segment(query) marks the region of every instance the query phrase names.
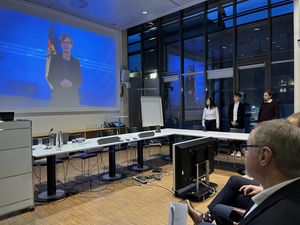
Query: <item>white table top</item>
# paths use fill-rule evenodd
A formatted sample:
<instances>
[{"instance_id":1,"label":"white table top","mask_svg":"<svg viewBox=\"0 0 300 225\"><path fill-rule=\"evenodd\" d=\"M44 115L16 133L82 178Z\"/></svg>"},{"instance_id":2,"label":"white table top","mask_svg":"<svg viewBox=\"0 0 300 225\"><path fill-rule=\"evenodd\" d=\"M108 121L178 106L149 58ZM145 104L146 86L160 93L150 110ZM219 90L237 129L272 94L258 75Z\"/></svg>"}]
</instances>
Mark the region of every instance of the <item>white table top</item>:
<instances>
[{"instance_id":1,"label":"white table top","mask_svg":"<svg viewBox=\"0 0 300 225\"><path fill-rule=\"evenodd\" d=\"M146 132L129 133L127 134L114 135L120 137L120 142L117 142L99 145L97 141L100 137L90 139L86 139L83 143L76 143L68 142L68 144L64 145L60 148L54 146L50 149L45 149L45 145L37 145L33 146L33 154L32 152L33 157L39 158L53 155L62 154L73 152L91 150L95 150L104 147L137 141L142 140L157 138L169 136L174 135L179 135L199 137L211 137L219 139L228 140L236 140L247 141L249 134L243 133L218 132L206 131L194 130L182 129L174 129L168 128L164 129L161 129L161 133L155 133L155 136L140 138L137 134Z\"/></svg>"}]
</instances>

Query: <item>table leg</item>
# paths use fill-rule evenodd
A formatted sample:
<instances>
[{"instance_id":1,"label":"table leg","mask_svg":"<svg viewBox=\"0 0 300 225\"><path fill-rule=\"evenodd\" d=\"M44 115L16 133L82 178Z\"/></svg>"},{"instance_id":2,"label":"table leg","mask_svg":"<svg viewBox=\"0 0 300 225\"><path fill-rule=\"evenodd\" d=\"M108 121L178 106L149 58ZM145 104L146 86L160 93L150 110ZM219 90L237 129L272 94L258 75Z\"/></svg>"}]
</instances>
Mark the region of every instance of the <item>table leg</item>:
<instances>
[{"instance_id":1,"label":"table leg","mask_svg":"<svg viewBox=\"0 0 300 225\"><path fill-rule=\"evenodd\" d=\"M56 187L56 156L54 155L47 157L47 191L43 192L42 193L38 195L38 197L37 201L52 201L60 199L65 197L65 193L64 190L58 189Z\"/></svg>"},{"instance_id":2,"label":"table leg","mask_svg":"<svg viewBox=\"0 0 300 225\"><path fill-rule=\"evenodd\" d=\"M107 172L102 174L99 179L103 181L113 181L118 180L124 177L122 174L118 173L116 173L116 165L115 152L116 154L115 146L109 146L109 170L107 174Z\"/></svg>"},{"instance_id":3,"label":"table leg","mask_svg":"<svg viewBox=\"0 0 300 225\"><path fill-rule=\"evenodd\" d=\"M132 165L131 168L132 170L137 171L141 171L148 170L150 166L144 165L143 156L143 141L141 140L139 141L137 141L137 163L136 165Z\"/></svg>"},{"instance_id":4,"label":"table leg","mask_svg":"<svg viewBox=\"0 0 300 225\"><path fill-rule=\"evenodd\" d=\"M172 150L174 142L174 135L172 135L168 137L169 141L169 155L166 155L162 157L162 159L168 161L172 162Z\"/></svg>"}]
</instances>

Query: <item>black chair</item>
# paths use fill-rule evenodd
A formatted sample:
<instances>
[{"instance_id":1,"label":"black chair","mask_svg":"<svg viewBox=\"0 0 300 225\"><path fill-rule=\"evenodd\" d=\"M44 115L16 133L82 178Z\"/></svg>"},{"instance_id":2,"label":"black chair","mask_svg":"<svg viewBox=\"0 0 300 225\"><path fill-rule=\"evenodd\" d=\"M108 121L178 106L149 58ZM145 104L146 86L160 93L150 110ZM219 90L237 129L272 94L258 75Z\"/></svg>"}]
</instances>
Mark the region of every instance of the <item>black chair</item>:
<instances>
[{"instance_id":1,"label":"black chair","mask_svg":"<svg viewBox=\"0 0 300 225\"><path fill-rule=\"evenodd\" d=\"M161 144L160 140L153 138L155 139L149 139L144 141L143 145L147 150L148 148L148 150L150 161L151 164L151 148L154 147L159 147L159 155L161 152L162 142ZM154 126L150 127L143 127L143 130L146 131L154 130L157 128Z\"/></svg>"},{"instance_id":2,"label":"black chair","mask_svg":"<svg viewBox=\"0 0 300 225\"><path fill-rule=\"evenodd\" d=\"M69 154L57 154L55 160L56 158L56 164L61 164L62 162L63 168L63 175L64 182L62 183L66 184L66 182L68 167ZM42 179L41 174L42 167L47 165L47 158L45 157L41 158L34 158L33 161L33 165L38 166L39 168L39 175L37 175L37 178L40 184L41 184ZM42 140L42 144L51 147L49 146L50 142L50 139L54 139L53 144L55 145L56 134L54 134L49 137L43 137ZM69 136L69 134L67 133L62 133L63 137L63 144L67 144ZM38 143L38 139L40 138L33 138L32 141L33 145L37 145Z\"/></svg>"},{"instance_id":3,"label":"black chair","mask_svg":"<svg viewBox=\"0 0 300 225\"><path fill-rule=\"evenodd\" d=\"M96 160L98 175L100 172L99 158L101 157L101 153L103 152L103 148L101 147L97 148L99 149L93 150L88 150L81 152L76 153L70 157L73 159L74 157L74 159L79 158L81 161L81 173L83 174L87 173L87 176L90 177L90 170L91 168L90 163L90 159L94 157L97 157ZM87 171L86 168L86 159L87 161ZM79 138L77 134L76 136L76 138ZM90 181L90 185L91 187L91 183Z\"/></svg>"},{"instance_id":4,"label":"black chair","mask_svg":"<svg viewBox=\"0 0 300 225\"><path fill-rule=\"evenodd\" d=\"M137 146L137 142L130 142L129 144L128 142L129 152L130 150L130 155L129 162L128 162L128 157L127 152L128 154L128 148L126 152L127 165L128 167L129 163L130 162L135 160L137 157L136 150ZM127 129L128 133L134 133L139 132L139 131L138 127L131 127Z\"/></svg>"}]
</instances>

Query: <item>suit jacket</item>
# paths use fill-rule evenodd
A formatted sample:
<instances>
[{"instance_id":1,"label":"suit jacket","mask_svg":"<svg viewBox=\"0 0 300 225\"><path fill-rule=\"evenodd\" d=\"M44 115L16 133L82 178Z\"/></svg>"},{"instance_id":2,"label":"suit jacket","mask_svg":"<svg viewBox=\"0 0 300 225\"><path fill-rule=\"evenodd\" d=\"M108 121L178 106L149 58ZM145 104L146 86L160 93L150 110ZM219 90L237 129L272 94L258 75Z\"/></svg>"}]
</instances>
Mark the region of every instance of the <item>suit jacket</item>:
<instances>
[{"instance_id":1,"label":"suit jacket","mask_svg":"<svg viewBox=\"0 0 300 225\"><path fill-rule=\"evenodd\" d=\"M248 215L240 221L239 225L294 225L300 223L300 215L299 217L300 209L300 180L297 180L280 189L274 193L270 196L257 207Z\"/></svg>"},{"instance_id":2,"label":"suit jacket","mask_svg":"<svg viewBox=\"0 0 300 225\"><path fill-rule=\"evenodd\" d=\"M235 121L239 124L238 125L237 127L233 127L231 123L232 120L233 122L233 115L234 103L230 104L229 107L228 112L228 116L231 129L232 128L244 128L244 120L245 112L245 108L244 104L240 102L238 107L237 116L237 121Z\"/></svg>"}]
</instances>

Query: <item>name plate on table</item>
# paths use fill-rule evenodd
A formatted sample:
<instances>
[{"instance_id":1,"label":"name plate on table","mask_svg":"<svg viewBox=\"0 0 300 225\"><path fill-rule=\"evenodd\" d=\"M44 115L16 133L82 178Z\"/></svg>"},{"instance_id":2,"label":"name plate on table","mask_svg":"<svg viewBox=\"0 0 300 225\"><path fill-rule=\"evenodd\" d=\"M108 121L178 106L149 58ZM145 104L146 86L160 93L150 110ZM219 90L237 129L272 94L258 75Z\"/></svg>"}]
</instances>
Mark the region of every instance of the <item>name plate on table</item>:
<instances>
[{"instance_id":1,"label":"name plate on table","mask_svg":"<svg viewBox=\"0 0 300 225\"><path fill-rule=\"evenodd\" d=\"M103 144L107 144L111 143L120 142L120 137L116 136L112 137L106 137L98 139L97 141L99 145Z\"/></svg>"},{"instance_id":2,"label":"name plate on table","mask_svg":"<svg viewBox=\"0 0 300 225\"><path fill-rule=\"evenodd\" d=\"M155 132L153 131L150 131L141 133L138 134L139 138L143 138L155 136Z\"/></svg>"}]
</instances>

